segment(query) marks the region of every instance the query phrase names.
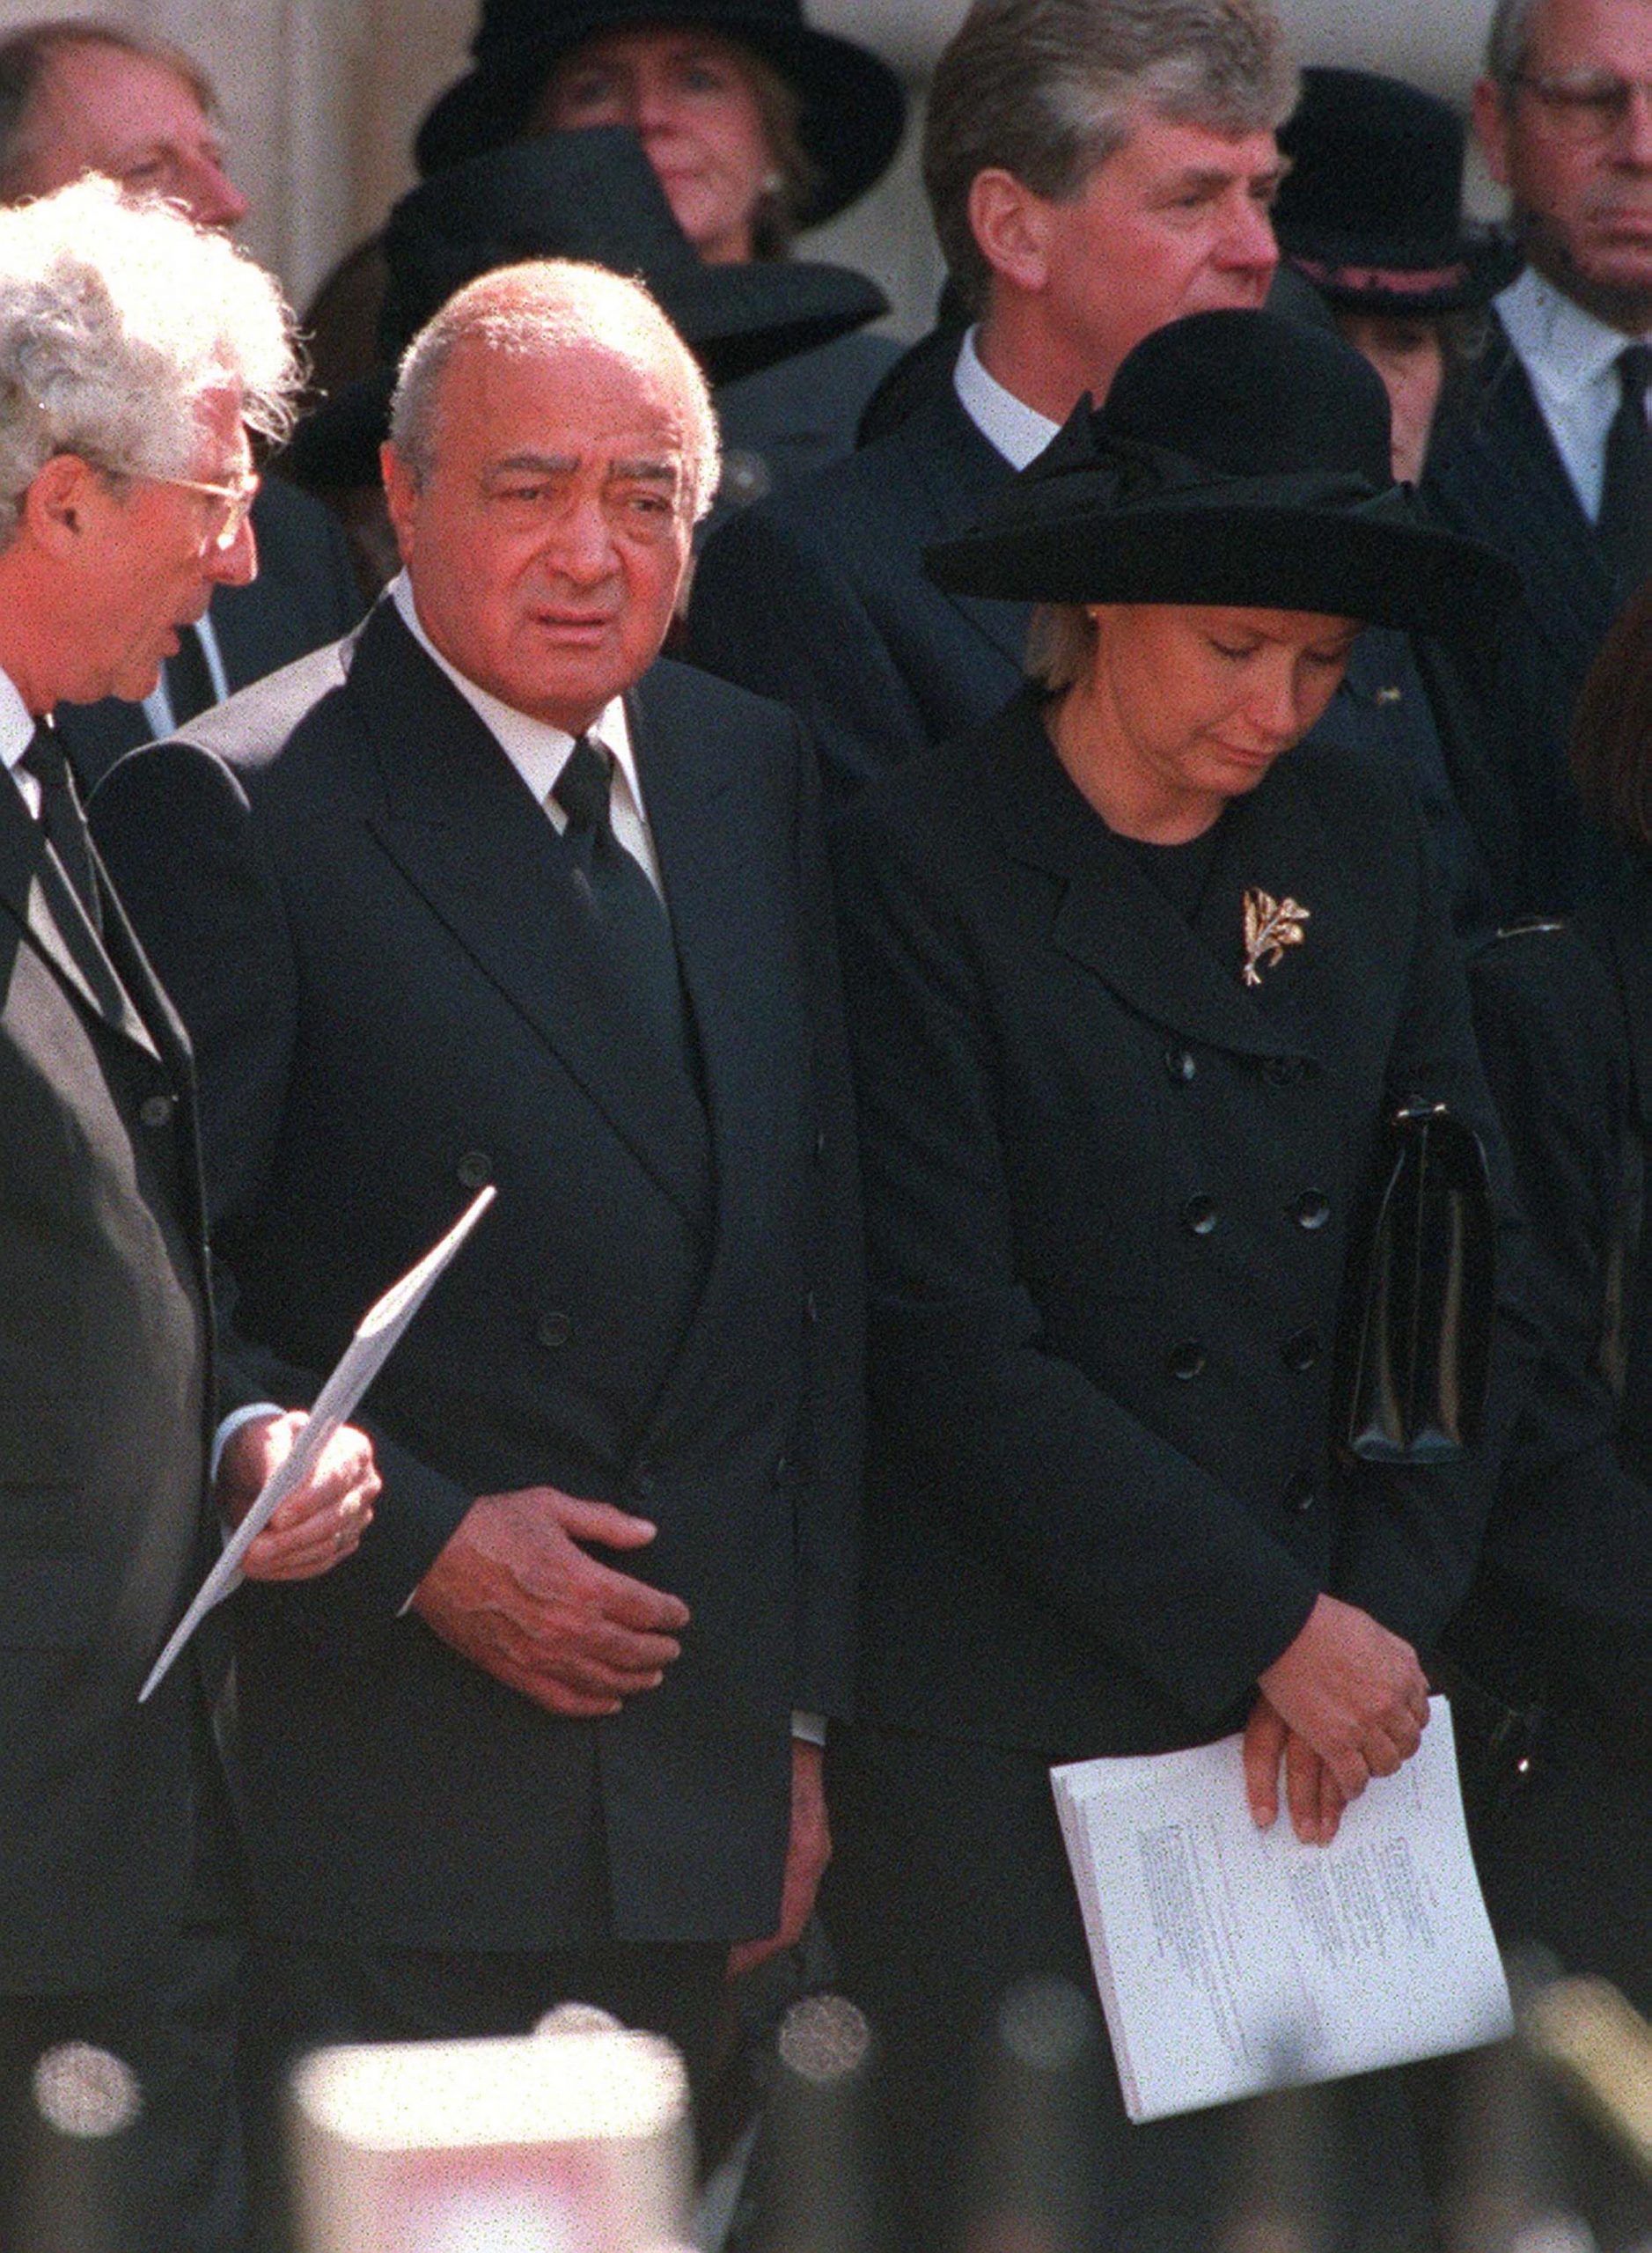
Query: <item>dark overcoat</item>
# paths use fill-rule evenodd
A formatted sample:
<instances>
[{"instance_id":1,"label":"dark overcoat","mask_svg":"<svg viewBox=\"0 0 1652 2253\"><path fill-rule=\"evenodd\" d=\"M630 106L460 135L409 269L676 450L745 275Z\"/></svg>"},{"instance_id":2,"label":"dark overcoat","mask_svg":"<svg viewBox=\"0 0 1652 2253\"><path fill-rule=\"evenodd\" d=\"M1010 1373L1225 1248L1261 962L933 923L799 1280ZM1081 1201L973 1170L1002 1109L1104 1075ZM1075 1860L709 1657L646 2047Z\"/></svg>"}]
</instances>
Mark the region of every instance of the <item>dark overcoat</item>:
<instances>
[{"instance_id":1,"label":"dark overcoat","mask_svg":"<svg viewBox=\"0 0 1652 2253\"><path fill-rule=\"evenodd\" d=\"M1465 1583L1487 1494L1479 1468L1350 1474L1332 1459L1329 1402L1346 1273L1390 1112L1406 1103L1449 1102L1499 1149L1469 1030L1465 990L1404 783L1326 743L1301 747L1229 811L1204 902L1191 928L1082 798L1054 755L1031 694L964 744L914 761L844 818L840 881L845 962L860 1084L874 1309L872 1384L881 1446L863 1670L864 1708L896 1723L1035 1747L1054 1757L1153 1750L1231 1727L1323 1588L1363 1606L1419 1647L1429 1645ZM1241 982L1243 897L1252 887L1307 910L1303 936L1251 989Z\"/></svg>"},{"instance_id":2,"label":"dark overcoat","mask_svg":"<svg viewBox=\"0 0 1652 2253\"><path fill-rule=\"evenodd\" d=\"M847 1693L858 1431L858 1244L841 1012L808 764L783 714L664 662L630 694L628 711L703 1068L711 1163L657 1073L593 943L571 855L488 730L385 602L355 637L231 700L181 740L136 753L99 793L95 823L196 1044L216 1246L237 1294L228 1351L273 1399L307 1398L363 1309L488 1181L498 1202L405 1339L368 1403L386 1487L360 1556L324 1581L248 1601L241 1644L241 1706L253 1853L263 1907L282 1932L433 1948L535 1948L601 1940L718 1940L773 1929L788 1825L791 1708L842 1712ZM402 1605L476 1496L543 1482L648 1515L659 1537L622 1567L681 1596L694 1617L662 1686L599 1722L556 1719L457 1656Z\"/></svg>"},{"instance_id":3,"label":"dark overcoat","mask_svg":"<svg viewBox=\"0 0 1652 2253\"><path fill-rule=\"evenodd\" d=\"M105 884L98 938L10 777L0 774L0 1992L71 1992L129 1979L151 1945L182 1924L195 1864L205 1730L202 1647L187 1653L149 1705L138 1706L137 1689L214 1552L204 1506L209 1335L194 1100L187 1045Z\"/></svg>"}]
</instances>

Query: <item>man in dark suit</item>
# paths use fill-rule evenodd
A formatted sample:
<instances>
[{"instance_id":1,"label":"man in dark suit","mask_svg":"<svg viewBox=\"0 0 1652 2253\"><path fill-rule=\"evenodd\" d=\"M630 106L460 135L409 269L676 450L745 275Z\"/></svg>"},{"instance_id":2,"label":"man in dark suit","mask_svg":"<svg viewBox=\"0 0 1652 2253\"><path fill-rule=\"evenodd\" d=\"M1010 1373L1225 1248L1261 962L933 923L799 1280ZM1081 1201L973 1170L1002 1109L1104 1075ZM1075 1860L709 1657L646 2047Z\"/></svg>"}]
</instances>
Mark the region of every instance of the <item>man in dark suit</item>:
<instances>
[{"instance_id":1,"label":"man in dark suit","mask_svg":"<svg viewBox=\"0 0 1652 2253\"><path fill-rule=\"evenodd\" d=\"M1487 71L1475 91L1476 127L1492 172L1510 192L1512 222L1529 265L1495 300L1494 320L1466 400L1436 440L1424 489L1448 521L1499 544L1521 565L1527 597L1519 630L1507 636L1505 692L1520 721L1511 780L1526 846L1525 906L1551 911L1576 904L1598 887L1608 848L1584 820L1567 771L1566 744L1578 690L1613 614L1652 565L1652 438L1646 421L1652 356L1652 128L1646 89L1652 81L1652 13L1638 0L1500 0L1489 33Z\"/></svg>"},{"instance_id":2,"label":"man in dark suit","mask_svg":"<svg viewBox=\"0 0 1652 2253\"><path fill-rule=\"evenodd\" d=\"M561 1997L584 1997L670 2034L703 2066L730 1946L799 1932L826 1851L818 1746L793 1735L793 1717L845 1709L859 1397L858 1250L845 1066L808 760L794 722L657 655L716 473L715 422L693 359L635 283L550 261L496 272L452 297L403 362L385 473L405 569L356 636L282 673L116 769L98 795L97 831L196 1043L215 1239L239 1292L229 1352L253 1385L312 1386L360 1307L484 1180L498 1185L497 1207L380 1380L374 1427L388 1498L358 1559L314 1601L289 1590L242 1615L240 1713L258 1896L272 1950L274 2040L521 2030Z\"/></svg>"},{"instance_id":3,"label":"man in dark suit","mask_svg":"<svg viewBox=\"0 0 1652 2253\"><path fill-rule=\"evenodd\" d=\"M141 1707L137 1689L216 1548L205 1477L213 1394L193 1082L187 1043L93 855L49 715L62 697L143 694L212 589L251 578L249 429L278 429L296 375L278 295L266 275L176 215L123 206L102 183L87 183L0 219L0 2240L11 2244L26 2077L43 2050L74 2038L114 2049L137 2074L143 2104L121 2242L141 2249L230 2249L238 2240L239 2149L229 2104L232 2042L231 1844L208 1715L213 1670L205 1634ZM327 1479L295 1499L247 1553L251 1574L316 1572L356 1546L372 1485L358 1435L336 1446ZM223 1450L219 1497L241 1508L290 1438L293 1419L242 1421Z\"/></svg>"},{"instance_id":4,"label":"man in dark suit","mask_svg":"<svg viewBox=\"0 0 1652 2253\"><path fill-rule=\"evenodd\" d=\"M247 215L247 202L227 172L209 84L187 57L146 42L118 26L78 20L25 26L0 41L0 196L10 202L45 194L94 172L114 179L128 194L165 197L203 228L231 230ZM261 564L255 580L218 586L205 617L185 633L154 688L143 699L114 698L68 707L59 718L61 737L83 788L88 790L122 752L169 730L204 706L348 631L361 615L361 598L342 533L326 509L291 488L273 481L259 490L252 517Z\"/></svg>"},{"instance_id":5,"label":"man in dark suit","mask_svg":"<svg viewBox=\"0 0 1652 2253\"><path fill-rule=\"evenodd\" d=\"M947 598L923 577L921 549L975 520L990 497L1042 449L1085 391L1101 400L1126 353L1150 330L1191 311L1259 305L1278 261L1267 211L1281 172L1273 131L1292 106L1296 81L1277 22L1262 0L1239 9L1204 0L1157 25L1107 0L979 0L936 66L927 115L923 173L949 273L973 317L949 380L896 429L848 460L740 516L709 542L695 576L687 654L712 671L789 703L811 730L832 792L841 796L918 747L951 737L1002 704L1020 679L1026 606ZM1081 134L1066 122L1074 114L1094 120Z\"/></svg>"}]
</instances>

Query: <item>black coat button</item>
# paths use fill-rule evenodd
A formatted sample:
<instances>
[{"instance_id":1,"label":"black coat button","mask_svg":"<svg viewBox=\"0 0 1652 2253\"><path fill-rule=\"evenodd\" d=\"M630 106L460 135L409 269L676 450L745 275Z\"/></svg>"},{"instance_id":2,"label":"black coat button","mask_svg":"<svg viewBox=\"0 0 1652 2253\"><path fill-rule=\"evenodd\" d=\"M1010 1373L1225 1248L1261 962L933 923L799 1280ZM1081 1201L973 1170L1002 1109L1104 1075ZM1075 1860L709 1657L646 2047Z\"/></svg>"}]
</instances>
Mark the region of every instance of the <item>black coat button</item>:
<instances>
[{"instance_id":1,"label":"black coat button","mask_svg":"<svg viewBox=\"0 0 1652 2253\"><path fill-rule=\"evenodd\" d=\"M806 1294L804 1304L804 1319L806 1326L812 1328L819 1323L819 1311L817 1295L812 1290Z\"/></svg>"},{"instance_id":2,"label":"black coat button","mask_svg":"<svg viewBox=\"0 0 1652 2253\"><path fill-rule=\"evenodd\" d=\"M540 1345L548 1348L559 1348L568 1344L572 1335L572 1324L568 1315L562 1311L550 1311L540 1317L536 1325L536 1337Z\"/></svg>"},{"instance_id":3,"label":"black coat button","mask_svg":"<svg viewBox=\"0 0 1652 2253\"><path fill-rule=\"evenodd\" d=\"M1172 1347L1166 1358L1166 1367L1170 1375L1178 1381L1189 1382L1199 1376L1205 1368L1206 1357L1203 1348L1195 1341L1181 1341Z\"/></svg>"},{"instance_id":4,"label":"black coat button","mask_svg":"<svg viewBox=\"0 0 1652 2253\"><path fill-rule=\"evenodd\" d=\"M175 1097L164 1094L154 1094L143 1099L139 1109L140 1122L146 1128L158 1130L168 1126L173 1121L176 1106Z\"/></svg>"},{"instance_id":5,"label":"black coat button","mask_svg":"<svg viewBox=\"0 0 1652 2253\"><path fill-rule=\"evenodd\" d=\"M1296 1374L1306 1373L1317 1364L1320 1354L1320 1342L1316 1333L1311 1331L1303 1331L1294 1334L1284 1341L1281 1348L1281 1357L1288 1370Z\"/></svg>"},{"instance_id":6,"label":"black coat button","mask_svg":"<svg viewBox=\"0 0 1652 2253\"><path fill-rule=\"evenodd\" d=\"M1172 1082L1180 1084L1191 1082L1194 1079L1197 1070L1196 1060L1187 1048L1172 1046L1165 1050L1164 1061L1167 1074Z\"/></svg>"},{"instance_id":7,"label":"black coat button","mask_svg":"<svg viewBox=\"0 0 1652 2253\"><path fill-rule=\"evenodd\" d=\"M628 1492L632 1498L645 1501L653 1493L656 1482L653 1473L644 1466L640 1466L633 1471L628 1484Z\"/></svg>"},{"instance_id":8,"label":"black coat button","mask_svg":"<svg viewBox=\"0 0 1652 2253\"><path fill-rule=\"evenodd\" d=\"M489 1154L480 1150L470 1150L462 1155L456 1167L457 1178L463 1187L474 1192L488 1185L492 1178L493 1166Z\"/></svg>"},{"instance_id":9,"label":"black coat button","mask_svg":"<svg viewBox=\"0 0 1652 2253\"><path fill-rule=\"evenodd\" d=\"M827 1153L828 1141L826 1131L823 1127L817 1130L813 1143L813 1156L817 1163L823 1162Z\"/></svg>"},{"instance_id":10,"label":"black coat button","mask_svg":"<svg viewBox=\"0 0 1652 2253\"><path fill-rule=\"evenodd\" d=\"M1315 1507L1316 1496L1311 1480L1298 1471L1289 1478L1281 1498L1283 1509L1293 1515L1306 1515Z\"/></svg>"},{"instance_id":11,"label":"black coat button","mask_svg":"<svg viewBox=\"0 0 1652 2253\"><path fill-rule=\"evenodd\" d=\"M1214 1230L1217 1223L1218 1211L1215 1200L1208 1195L1199 1194L1187 1199L1182 1209L1182 1222L1189 1232L1197 1237L1207 1236Z\"/></svg>"},{"instance_id":12,"label":"black coat button","mask_svg":"<svg viewBox=\"0 0 1652 2253\"><path fill-rule=\"evenodd\" d=\"M1308 1068L1304 1059L1296 1056L1274 1056L1266 1060L1262 1068L1266 1078L1275 1087L1287 1089L1296 1087L1305 1075Z\"/></svg>"},{"instance_id":13,"label":"black coat button","mask_svg":"<svg viewBox=\"0 0 1652 2253\"><path fill-rule=\"evenodd\" d=\"M1305 1231L1315 1231L1322 1228L1330 1217L1331 1208L1329 1201L1322 1193L1311 1189L1303 1193L1295 1201L1290 1210L1296 1225Z\"/></svg>"}]
</instances>

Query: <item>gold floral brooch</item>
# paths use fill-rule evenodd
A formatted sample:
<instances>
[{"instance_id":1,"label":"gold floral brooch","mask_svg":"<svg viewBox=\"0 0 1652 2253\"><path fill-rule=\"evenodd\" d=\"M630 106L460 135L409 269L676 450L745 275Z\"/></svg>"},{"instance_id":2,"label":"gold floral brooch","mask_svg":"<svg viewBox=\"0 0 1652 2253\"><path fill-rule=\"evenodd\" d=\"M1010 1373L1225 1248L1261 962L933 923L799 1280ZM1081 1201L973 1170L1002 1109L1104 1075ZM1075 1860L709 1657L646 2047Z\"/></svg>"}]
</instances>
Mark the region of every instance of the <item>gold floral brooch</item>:
<instances>
[{"instance_id":1,"label":"gold floral brooch","mask_svg":"<svg viewBox=\"0 0 1652 2253\"><path fill-rule=\"evenodd\" d=\"M1266 891L1252 887L1245 891L1243 902L1245 956L1242 981L1252 987L1260 986L1262 968L1272 968L1280 962L1287 947L1303 943L1303 926L1311 912L1289 897L1277 901Z\"/></svg>"}]
</instances>

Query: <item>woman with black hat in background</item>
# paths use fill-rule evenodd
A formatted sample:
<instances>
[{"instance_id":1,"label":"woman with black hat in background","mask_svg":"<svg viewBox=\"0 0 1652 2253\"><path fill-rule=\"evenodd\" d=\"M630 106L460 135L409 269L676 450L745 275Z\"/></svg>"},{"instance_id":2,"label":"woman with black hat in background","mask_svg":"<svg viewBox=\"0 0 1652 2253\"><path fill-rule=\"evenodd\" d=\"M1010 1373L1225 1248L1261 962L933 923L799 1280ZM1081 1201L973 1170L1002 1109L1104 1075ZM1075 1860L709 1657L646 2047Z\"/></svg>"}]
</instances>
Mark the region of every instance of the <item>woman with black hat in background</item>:
<instances>
[{"instance_id":1,"label":"woman with black hat in background","mask_svg":"<svg viewBox=\"0 0 1652 2253\"><path fill-rule=\"evenodd\" d=\"M782 259L798 231L834 216L871 187L892 163L905 123L905 93L894 71L866 46L807 25L799 0L484 0L470 70L439 97L418 129L415 156L427 180L517 139L587 126L628 126L642 141L682 230L701 258L717 264ZM887 337L846 336L723 387L716 397L725 457L723 501L738 506L851 450L859 411L900 349ZM309 314L317 384L329 393L371 366L382 269L375 245L365 245L326 283Z\"/></svg>"},{"instance_id":2,"label":"woman with black hat in background","mask_svg":"<svg viewBox=\"0 0 1652 2253\"><path fill-rule=\"evenodd\" d=\"M1373 364L1390 395L1393 476L1417 484L1430 437L1473 353L1478 316L1520 264L1507 239L1462 217L1465 124L1447 103L1400 80L1363 70L1316 67L1303 70L1302 99L1279 136L1290 163L1272 215L1285 266L1316 294L1340 333ZM1478 944L1503 916L1525 907L1523 845L1505 778L1518 727L1490 648L1465 649L1380 628L1361 637L1333 716L1340 733L1378 758L1403 762L1419 791L1460 937Z\"/></svg>"},{"instance_id":3,"label":"woman with black hat in background","mask_svg":"<svg viewBox=\"0 0 1652 2253\"><path fill-rule=\"evenodd\" d=\"M1325 298L1340 334L1373 363L1389 392L1393 421L1392 456L1395 478L1418 483L1436 416L1449 404L1452 376L1464 371L1473 353L1472 323L1520 266L1520 253L1505 236L1464 219L1462 206L1466 127L1450 104L1399 79L1359 70L1310 66L1303 71L1303 97L1279 136L1281 153L1291 159L1272 215L1282 256Z\"/></svg>"},{"instance_id":4,"label":"woman with black hat in background","mask_svg":"<svg viewBox=\"0 0 1652 2253\"><path fill-rule=\"evenodd\" d=\"M1473 1450L1429 1469L1345 1461L1333 1422L1334 1342L1358 1265L1358 1221L1395 1110L1444 1103L1497 1149L1456 953L1404 781L1327 743L1292 752L1331 697L1363 620L1430 631L1490 616L1510 578L1491 551L1439 532L1390 475L1387 400L1373 371L1334 336L1263 313L1212 312L1159 330L1127 357L1098 415L1083 407L977 531L930 554L931 574L954 592L1039 601L1027 690L975 735L906 763L857 800L841 827L838 890L860 1102L871 1272L874 1441L857 1720L827 1747L836 1853L825 1910L851 1991L879 2026L910 2245L951 2242L975 2045L1003 1988L1028 1975L1091 1976L1047 1781L1050 1763L1164 1750L1244 1729L1248 1803L1264 1824L1282 1803L1303 1841L1329 1839L1348 1800L1413 1752L1428 1710L1422 1659L1467 1580L1485 1493ZM1209 2242L1225 2139L1212 2115L1127 2129L1116 2089L1096 2124L1093 2244ZM1407 2242L1425 2228L1402 2119L1384 2083L1367 2095L1338 2242Z\"/></svg>"}]
</instances>

